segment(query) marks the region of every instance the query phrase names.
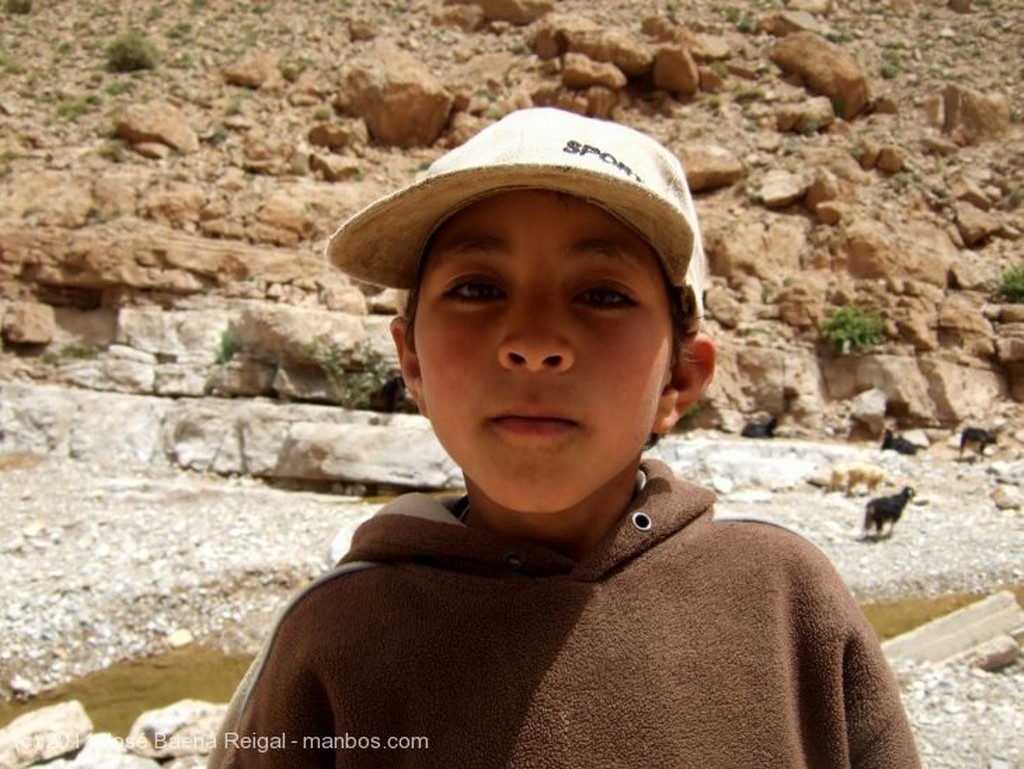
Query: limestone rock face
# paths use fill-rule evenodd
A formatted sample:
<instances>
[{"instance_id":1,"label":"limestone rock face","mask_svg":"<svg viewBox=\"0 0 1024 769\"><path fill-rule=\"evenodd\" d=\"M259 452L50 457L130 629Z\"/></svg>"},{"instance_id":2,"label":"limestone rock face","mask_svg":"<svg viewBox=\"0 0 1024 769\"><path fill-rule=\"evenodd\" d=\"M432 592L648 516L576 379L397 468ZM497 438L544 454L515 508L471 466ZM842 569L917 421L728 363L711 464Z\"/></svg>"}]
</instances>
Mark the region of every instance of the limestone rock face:
<instances>
[{"instance_id":1,"label":"limestone rock face","mask_svg":"<svg viewBox=\"0 0 1024 769\"><path fill-rule=\"evenodd\" d=\"M751 275L764 278L798 274L801 256L807 245L808 226L805 221L793 219L780 219L768 223L757 221L730 226L725 223L716 221L705 229L705 245L712 273L718 275Z\"/></svg>"},{"instance_id":2,"label":"limestone rock face","mask_svg":"<svg viewBox=\"0 0 1024 769\"><path fill-rule=\"evenodd\" d=\"M935 420L935 407L931 399L929 382L913 359L882 355L865 358L840 357L827 363L822 369L826 390L831 398L850 399L867 390L877 390L885 395L887 413L903 414L928 422Z\"/></svg>"},{"instance_id":3,"label":"limestone rock face","mask_svg":"<svg viewBox=\"0 0 1024 769\"><path fill-rule=\"evenodd\" d=\"M862 279L883 279L889 277L906 277L937 286L946 286L949 271L957 259L957 250L944 230L925 222L917 221L903 225L892 225L877 219L857 218L844 228L848 249L847 269L852 277Z\"/></svg>"},{"instance_id":4,"label":"limestone rock face","mask_svg":"<svg viewBox=\"0 0 1024 769\"><path fill-rule=\"evenodd\" d=\"M48 344L54 336L55 314L51 306L44 304L26 302L16 304L8 308L3 318L2 328L3 338L6 342L16 344Z\"/></svg>"},{"instance_id":5,"label":"limestone rock face","mask_svg":"<svg viewBox=\"0 0 1024 769\"><path fill-rule=\"evenodd\" d=\"M22 44L0 100L0 382L37 381L90 391L170 399L265 398L309 404L340 404L345 392L330 377L372 350L380 385L395 363L386 324L405 296L347 279L325 261L323 244L339 224L367 204L417 178L439 155L515 109L545 105L630 125L653 135L681 159L694 195L710 269L705 292L706 330L725 351L701 425L731 430L758 410L783 410L792 429L861 437L884 421L898 429L954 427L984 405L1007 421L1018 420L1024 397L1024 316L1015 315L999 287L1007 270L1018 264L1024 231L1022 125L1013 108L1024 101L1013 67L1024 10L1011 3L939 3L927 14L910 13L913 0L891 0L892 14L832 0L788 0L769 9L752 1L639 9L623 0L589 5L578 0L443 0L396 10L377 4L336 4L314 25L279 3L265 8L168 6L148 20L147 31L169 43L157 71L127 75L98 71L94 58L108 41L81 7L37 2L27 25L11 16ZM831 310L853 304L881 318L884 342L838 361L820 328ZM163 450L133 434L123 450L130 456L159 457ZM779 355L806 362L808 373L775 378ZM84 411L56 411L53 424L92 418ZM84 432L74 438L74 451L96 451ZM749 385L747 368L769 378L771 386ZM217 467L243 467L226 449ZM159 424L164 412L147 409L146 425ZM132 9L111 11L127 24Z\"/></svg>"}]
</instances>

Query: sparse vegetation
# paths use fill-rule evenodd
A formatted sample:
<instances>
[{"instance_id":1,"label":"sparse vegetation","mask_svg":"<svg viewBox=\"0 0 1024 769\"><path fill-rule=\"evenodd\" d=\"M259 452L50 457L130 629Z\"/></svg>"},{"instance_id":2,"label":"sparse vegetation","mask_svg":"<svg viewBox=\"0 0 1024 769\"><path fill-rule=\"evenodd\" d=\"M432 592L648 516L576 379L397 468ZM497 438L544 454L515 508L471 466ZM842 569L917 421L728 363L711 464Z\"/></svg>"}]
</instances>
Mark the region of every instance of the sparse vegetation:
<instances>
[{"instance_id":1,"label":"sparse vegetation","mask_svg":"<svg viewBox=\"0 0 1024 769\"><path fill-rule=\"evenodd\" d=\"M237 332L233 326L229 325L221 334L220 343L216 352L215 361L216 365L224 365L233 359L239 348L239 342Z\"/></svg>"},{"instance_id":2,"label":"sparse vegetation","mask_svg":"<svg viewBox=\"0 0 1024 769\"><path fill-rule=\"evenodd\" d=\"M765 98L765 92L760 88L743 88L736 92L735 97L736 102L741 103L747 103L757 101L763 101Z\"/></svg>"},{"instance_id":3,"label":"sparse vegetation","mask_svg":"<svg viewBox=\"0 0 1024 769\"><path fill-rule=\"evenodd\" d=\"M1007 301L1011 303L1024 303L1024 261L1016 266L1003 271L1000 284L1000 295Z\"/></svg>"},{"instance_id":4,"label":"sparse vegetation","mask_svg":"<svg viewBox=\"0 0 1024 769\"><path fill-rule=\"evenodd\" d=\"M8 74L20 74L23 70L22 65L16 60L0 51L0 72Z\"/></svg>"},{"instance_id":5,"label":"sparse vegetation","mask_svg":"<svg viewBox=\"0 0 1024 769\"><path fill-rule=\"evenodd\" d=\"M842 354L881 344L885 339L884 324L880 316L874 313L857 306L847 306L830 310L820 330L823 338Z\"/></svg>"},{"instance_id":6,"label":"sparse vegetation","mask_svg":"<svg viewBox=\"0 0 1024 769\"><path fill-rule=\"evenodd\" d=\"M66 120L73 121L85 114L89 113L100 104L100 100L98 96L91 94L87 96L60 102L57 106L56 110L58 117Z\"/></svg>"},{"instance_id":7,"label":"sparse vegetation","mask_svg":"<svg viewBox=\"0 0 1024 769\"><path fill-rule=\"evenodd\" d=\"M5 7L6 13L12 15L26 15L32 12L32 0L6 0Z\"/></svg>"},{"instance_id":8,"label":"sparse vegetation","mask_svg":"<svg viewBox=\"0 0 1024 769\"><path fill-rule=\"evenodd\" d=\"M111 140L106 142L97 150L97 154L101 157L113 163L121 163L127 161L127 153L123 142L116 140Z\"/></svg>"},{"instance_id":9,"label":"sparse vegetation","mask_svg":"<svg viewBox=\"0 0 1024 769\"><path fill-rule=\"evenodd\" d=\"M281 75L287 82L295 82L303 72L313 66L313 61L307 58L300 58L295 60L284 60L280 62L278 68Z\"/></svg>"},{"instance_id":10,"label":"sparse vegetation","mask_svg":"<svg viewBox=\"0 0 1024 769\"><path fill-rule=\"evenodd\" d=\"M395 373L384 358L368 344L362 342L349 352L333 344L314 342L304 348L303 353L318 365L335 388L341 405L351 409L369 409L372 405L373 399L391 377Z\"/></svg>"},{"instance_id":11,"label":"sparse vegetation","mask_svg":"<svg viewBox=\"0 0 1024 769\"><path fill-rule=\"evenodd\" d=\"M138 30L130 30L116 38L106 47L107 69L113 72L130 72L155 69L159 59L159 52L155 45Z\"/></svg>"},{"instance_id":12,"label":"sparse vegetation","mask_svg":"<svg viewBox=\"0 0 1024 769\"><path fill-rule=\"evenodd\" d=\"M188 22L180 22L169 29L166 34L168 38L176 40L183 40L188 38L192 31L192 25Z\"/></svg>"},{"instance_id":13,"label":"sparse vegetation","mask_svg":"<svg viewBox=\"0 0 1024 769\"><path fill-rule=\"evenodd\" d=\"M880 74L883 79L893 79L900 73L900 66L897 61L890 59L883 63L880 69Z\"/></svg>"},{"instance_id":14,"label":"sparse vegetation","mask_svg":"<svg viewBox=\"0 0 1024 769\"><path fill-rule=\"evenodd\" d=\"M756 27L756 22L750 14L736 7L730 7L725 10L725 17L727 21L735 26L738 31L749 34L755 31Z\"/></svg>"},{"instance_id":15,"label":"sparse vegetation","mask_svg":"<svg viewBox=\"0 0 1024 769\"><path fill-rule=\"evenodd\" d=\"M6 175L10 170L10 162L20 157L18 153L10 150L2 150L0 153L0 176Z\"/></svg>"},{"instance_id":16,"label":"sparse vegetation","mask_svg":"<svg viewBox=\"0 0 1024 769\"><path fill-rule=\"evenodd\" d=\"M100 350L93 346L73 343L64 346L57 352L49 352L42 355L41 358L42 362L48 365L56 365L65 360L92 360L98 357Z\"/></svg>"},{"instance_id":17,"label":"sparse vegetation","mask_svg":"<svg viewBox=\"0 0 1024 769\"><path fill-rule=\"evenodd\" d=\"M106 89L107 94L113 96L120 96L131 92L133 88L133 84L128 81L118 81L110 84Z\"/></svg>"}]
</instances>

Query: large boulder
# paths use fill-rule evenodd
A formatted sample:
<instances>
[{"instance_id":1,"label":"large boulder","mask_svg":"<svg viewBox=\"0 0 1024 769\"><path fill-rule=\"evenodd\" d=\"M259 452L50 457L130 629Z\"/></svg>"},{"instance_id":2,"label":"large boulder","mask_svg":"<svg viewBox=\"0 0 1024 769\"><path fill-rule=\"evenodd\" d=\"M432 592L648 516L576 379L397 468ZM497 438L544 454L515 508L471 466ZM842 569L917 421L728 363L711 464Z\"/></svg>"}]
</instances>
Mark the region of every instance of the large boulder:
<instances>
[{"instance_id":1,"label":"large boulder","mask_svg":"<svg viewBox=\"0 0 1024 769\"><path fill-rule=\"evenodd\" d=\"M583 54L595 61L612 63L628 77L639 76L650 72L654 61L654 53L646 42L633 34L599 25L586 18L571 16L551 15L539 23L534 42L536 53L544 60L570 53Z\"/></svg>"},{"instance_id":2,"label":"large boulder","mask_svg":"<svg viewBox=\"0 0 1024 769\"><path fill-rule=\"evenodd\" d=\"M247 54L241 58L225 67L223 74L225 81L229 84L252 89L267 89L280 88L284 82L279 66L279 57L270 51L258 50Z\"/></svg>"},{"instance_id":3,"label":"large boulder","mask_svg":"<svg viewBox=\"0 0 1024 769\"><path fill-rule=\"evenodd\" d=\"M197 700L185 699L159 709L147 711L137 717L130 730L127 741L134 753L150 758L166 759L209 754L214 748L227 707Z\"/></svg>"},{"instance_id":4,"label":"large boulder","mask_svg":"<svg viewBox=\"0 0 1024 769\"><path fill-rule=\"evenodd\" d=\"M737 223L733 217L705 217L705 245L712 274L733 278L742 274L771 279L786 275L798 275L801 271L801 256L808 247L809 224L804 218L776 216L764 220L756 219Z\"/></svg>"},{"instance_id":5,"label":"large boulder","mask_svg":"<svg viewBox=\"0 0 1024 769\"><path fill-rule=\"evenodd\" d=\"M789 34L769 50L769 58L786 73L798 76L813 90L830 98L837 115L845 119L851 119L861 113L870 103L868 83L864 70L844 49L816 33L804 31Z\"/></svg>"},{"instance_id":6,"label":"large boulder","mask_svg":"<svg viewBox=\"0 0 1024 769\"><path fill-rule=\"evenodd\" d=\"M116 339L118 343L158 356L164 361L185 360L196 360L212 363L220 356L231 358L222 350L224 338L235 321L234 313L227 309L191 310L165 310L158 307L127 308L119 310L117 320Z\"/></svg>"},{"instance_id":7,"label":"large boulder","mask_svg":"<svg viewBox=\"0 0 1024 769\"><path fill-rule=\"evenodd\" d=\"M869 356L843 356L824 362L822 372L828 396L835 400L850 400L868 390L876 390L884 393L887 414L908 418L916 423L929 424L934 422L936 414L930 391L930 384L914 358L889 355Z\"/></svg>"},{"instance_id":8,"label":"large boulder","mask_svg":"<svg viewBox=\"0 0 1024 769\"><path fill-rule=\"evenodd\" d=\"M291 426L281 448L278 465L273 470L274 476L309 480L338 480L355 483L381 484L400 487L452 488L461 484L461 472L440 446L427 420L418 415L395 415L389 416L387 425L327 425L316 423L296 423Z\"/></svg>"},{"instance_id":9,"label":"large boulder","mask_svg":"<svg viewBox=\"0 0 1024 769\"><path fill-rule=\"evenodd\" d=\"M958 143L964 145L978 144L1000 138L1009 132L1011 120L1009 101L1004 94L986 94L959 85L951 84L946 87L942 94L942 127L944 132L948 134Z\"/></svg>"},{"instance_id":10,"label":"large boulder","mask_svg":"<svg viewBox=\"0 0 1024 769\"><path fill-rule=\"evenodd\" d=\"M122 115L115 120L115 131L119 137L134 144L147 143L160 143L182 153L191 153L199 150L199 138L189 125L186 117L173 105L161 102L130 105Z\"/></svg>"},{"instance_id":11,"label":"large boulder","mask_svg":"<svg viewBox=\"0 0 1024 769\"><path fill-rule=\"evenodd\" d=\"M335 101L335 106L343 112L364 119L372 139L384 144L406 148L432 145L446 128L455 98L424 64L411 55L392 45L381 43L369 55L358 59L347 67L342 77L342 90Z\"/></svg>"},{"instance_id":12,"label":"large boulder","mask_svg":"<svg viewBox=\"0 0 1024 769\"><path fill-rule=\"evenodd\" d=\"M957 250L945 229L926 220L893 223L878 217L865 216L854 217L843 229L846 241L847 270L852 277L867 280L894 278L908 278L944 288L947 284L949 272L957 259Z\"/></svg>"},{"instance_id":13,"label":"large boulder","mask_svg":"<svg viewBox=\"0 0 1024 769\"><path fill-rule=\"evenodd\" d=\"M699 144L687 144L678 150L679 158L686 172L686 182L694 192L708 192L738 182L746 173L742 161L726 148L716 144L701 143Z\"/></svg>"},{"instance_id":14,"label":"large boulder","mask_svg":"<svg viewBox=\"0 0 1024 769\"><path fill-rule=\"evenodd\" d=\"M481 9L485 18L491 21L502 21L517 25L523 25L530 24L553 10L555 5L554 0L470 0ZM448 2L462 3L468 0L448 0Z\"/></svg>"},{"instance_id":15,"label":"large boulder","mask_svg":"<svg viewBox=\"0 0 1024 769\"><path fill-rule=\"evenodd\" d=\"M1007 383L999 373L977 365L969 366L942 360L923 360L920 365L920 370L929 382L929 394L934 405L936 417L945 424L959 424L969 420L987 419L996 407L1008 398Z\"/></svg>"},{"instance_id":16,"label":"large boulder","mask_svg":"<svg viewBox=\"0 0 1024 769\"><path fill-rule=\"evenodd\" d=\"M82 747L94 726L79 701L74 700L34 710L17 718L0 731L0 765L6 769L20 769L42 763L76 751Z\"/></svg>"},{"instance_id":17,"label":"large boulder","mask_svg":"<svg viewBox=\"0 0 1024 769\"><path fill-rule=\"evenodd\" d=\"M15 344L29 344L36 345L47 344L53 339L55 328L55 316L54 309L50 305L33 302L22 302L11 305L1 317L3 339L7 342Z\"/></svg>"},{"instance_id":18,"label":"large boulder","mask_svg":"<svg viewBox=\"0 0 1024 769\"><path fill-rule=\"evenodd\" d=\"M652 78L655 86L674 94L689 96L697 92L700 84L700 74L695 59L685 47L677 45L667 45L659 48L654 57Z\"/></svg>"}]
</instances>

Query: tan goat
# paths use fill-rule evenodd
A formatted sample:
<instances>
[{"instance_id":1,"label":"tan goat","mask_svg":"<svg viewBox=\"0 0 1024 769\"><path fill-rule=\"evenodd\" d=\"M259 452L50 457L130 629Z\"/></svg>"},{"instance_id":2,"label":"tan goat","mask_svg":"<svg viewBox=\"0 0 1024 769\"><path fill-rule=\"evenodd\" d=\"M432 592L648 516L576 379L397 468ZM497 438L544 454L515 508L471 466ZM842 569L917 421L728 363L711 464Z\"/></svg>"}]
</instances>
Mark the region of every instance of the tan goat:
<instances>
[{"instance_id":1,"label":"tan goat","mask_svg":"<svg viewBox=\"0 0 1024 769\"><path fill-rule=\"evenodd\" d=\"M858 462L850 462L833 465L831 475L830 490L834 492L842 489L847 496L852 496L857 486L863 486L866 493L874 492L886 479L886 474L881 468L868 463Z\"/></svg>"}]
</instances>

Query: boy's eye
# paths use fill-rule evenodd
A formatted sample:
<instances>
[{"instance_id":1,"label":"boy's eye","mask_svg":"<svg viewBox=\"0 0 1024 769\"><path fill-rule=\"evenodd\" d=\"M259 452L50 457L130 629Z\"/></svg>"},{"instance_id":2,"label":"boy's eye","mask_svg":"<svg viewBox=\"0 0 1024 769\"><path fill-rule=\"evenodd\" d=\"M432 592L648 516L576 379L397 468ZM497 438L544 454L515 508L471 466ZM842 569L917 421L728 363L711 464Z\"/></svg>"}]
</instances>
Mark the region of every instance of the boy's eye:
<instances>
[{"instance_id":1,"label":"boy's eye","mask_svg":"<svg viewBox=\"0 0 1024 769\"><path fill-rule=\"evenodd\" d=\"M468 302L485 302L502 297L502 291L494 284L484 280L472 279L456 283L444 293L446 297Z\"/></svg>"},{"instance_id":2,"label":"boy's eye","mask_svg":"<svg viewBox=\"0 0 1024 769\"><path fill-rule=\"evenodd\" d=\"M633 298L621 290L610 288L593 288L582 292L578 295L578 299L588 305L600 309L609 309L631 307L637 304Z\"/></svg>"}]
</instances>

